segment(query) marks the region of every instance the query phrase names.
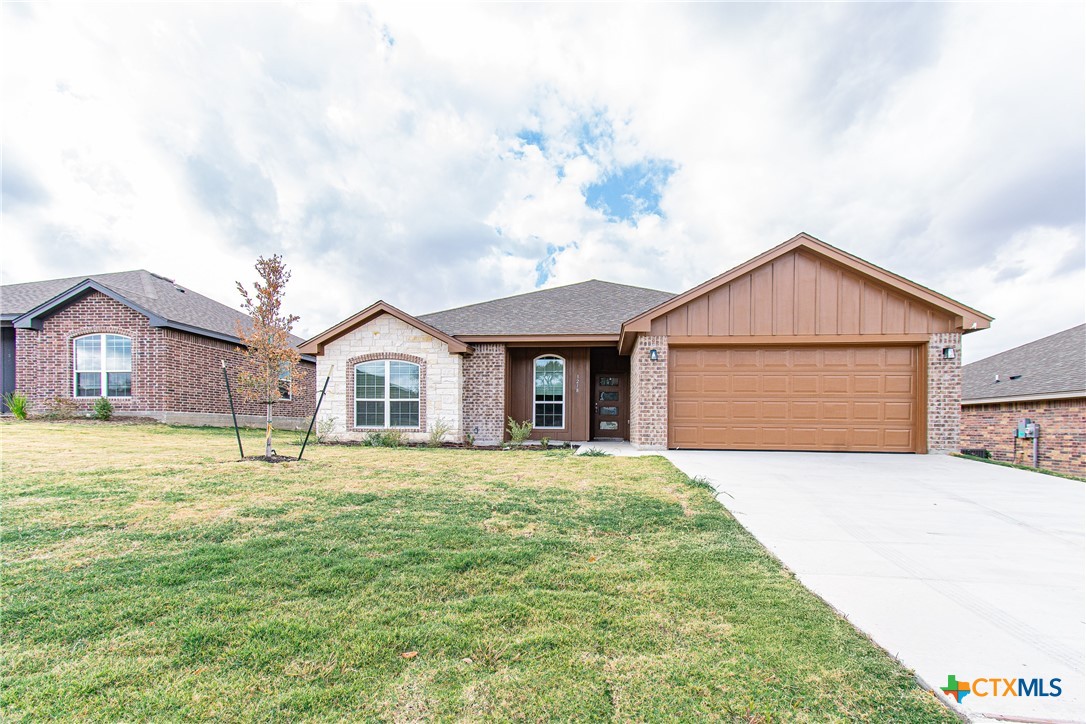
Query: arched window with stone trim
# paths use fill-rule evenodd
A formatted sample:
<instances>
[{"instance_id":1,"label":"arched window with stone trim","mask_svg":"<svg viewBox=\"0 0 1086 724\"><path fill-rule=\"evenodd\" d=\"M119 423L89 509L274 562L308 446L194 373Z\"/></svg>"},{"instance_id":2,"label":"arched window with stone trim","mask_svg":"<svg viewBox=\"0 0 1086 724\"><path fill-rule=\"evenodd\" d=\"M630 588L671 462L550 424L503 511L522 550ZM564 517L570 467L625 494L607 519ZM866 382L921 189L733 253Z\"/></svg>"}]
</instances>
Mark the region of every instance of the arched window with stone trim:
<instances>
[{"instance_id":1,"label":"arched window with stone trim","mask_svg":"<svg viewBox=\"0 0 1086 724\"><path fill-rule=\"evenodd\" d=\"M418 428L420 424L420 364L392 359L378 359L359 363L354 366L354 396L355 402L354 427L359 428Z\"/></svg>"}]
</instances>

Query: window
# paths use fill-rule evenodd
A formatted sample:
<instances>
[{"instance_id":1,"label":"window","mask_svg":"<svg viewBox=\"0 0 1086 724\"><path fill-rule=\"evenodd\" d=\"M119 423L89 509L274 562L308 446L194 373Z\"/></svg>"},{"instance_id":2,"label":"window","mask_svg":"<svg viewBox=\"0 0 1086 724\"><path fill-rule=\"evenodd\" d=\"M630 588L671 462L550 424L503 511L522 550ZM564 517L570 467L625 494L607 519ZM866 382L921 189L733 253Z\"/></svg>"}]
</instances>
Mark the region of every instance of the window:
<instances>
[{"instance_id":1,"label":"window","mask_svg":"<svg viewBox=\"0 0 1086 724\"><path fill-rule=\"evenodd\" d=\"M355 365L355 427L402 428L418 428L420 424L420 366L414 363L392 360L379 360Z\"/></svg>"},{"instance_id":2,"label":"window","mask_svg":"<svg viewBox=\"0 0 1086 724\"><path fill-rule=\"evenodd\" d=\"M74 340L74 385L76 397L131 397L131 339L120 335L110 334L98 334L79 337Z\"/></svg>"},{"instance_id":3,"label":"window","mask_svg":"<svg viewBox=\"0 0 1086 724\"><path fill-rule=\"evenodd\" d=\"M289 363L283 363L280 369L278 380L278 389L281 401L292 401L292 382Z\"/></svg>"},{"instance_id":4,"label":"window","mask_svg":"<svg viewBox=\"0 0 1086 724\"><path fill-rule=\"evenodd\" d=\"M538 429L560 429L564 427L565 360L560 357L547 355L534 360L534 427Z\"/></svg>"}]
</instances>

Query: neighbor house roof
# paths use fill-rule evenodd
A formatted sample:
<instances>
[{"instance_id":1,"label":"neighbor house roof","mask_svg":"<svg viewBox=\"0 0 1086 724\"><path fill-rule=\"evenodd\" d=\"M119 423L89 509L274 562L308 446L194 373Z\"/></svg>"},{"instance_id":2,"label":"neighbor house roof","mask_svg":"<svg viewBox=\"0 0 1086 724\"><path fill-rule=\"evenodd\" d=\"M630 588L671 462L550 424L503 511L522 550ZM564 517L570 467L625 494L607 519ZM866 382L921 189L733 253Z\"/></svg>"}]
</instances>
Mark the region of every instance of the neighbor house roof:
<instances>
[{"instance_id":1,"label":"neighbor house roof","mask_svg":"<svg viewBox=\"0 0 1086 724\"><path fill-rule=\"evenodd\" d=\"M469 342L484 341L488 338L529 337L537 335L588 336L610 336L616 339L624 321L673 297L673 293L597 280L584 282L517 295L423 315L419 319L447 333Z\"/></svg>"},{"instance_id":2,"label":"neighbor house roof","mask_svg":"<svg viewBox=\"0 0 1086 724\"><path fill-rule=\"evenodd\" d=\"M148 317L153 326L168 327L237 343L236 324L240 322L246 330L252 322L241 310L230 307L193 291L164 276L144 270L128 271L6 285L0 286L0 320L24 327L37 327L44 317L92 291L103 293ZM300 344L301 338L292 336L293 341Z\"/></svg>"},{"instance_id":3,"label":"neighbor house roof","mask_svg":"<svg viewBox=\"0 0 1086 724\"><path fill-rule=\"evenodd\" d=\"M1086 323L964 366L962 370L963 383L962 396L964 403L1021 399L1045 399L1086 396Z\"/></svg>"}]
</instances>

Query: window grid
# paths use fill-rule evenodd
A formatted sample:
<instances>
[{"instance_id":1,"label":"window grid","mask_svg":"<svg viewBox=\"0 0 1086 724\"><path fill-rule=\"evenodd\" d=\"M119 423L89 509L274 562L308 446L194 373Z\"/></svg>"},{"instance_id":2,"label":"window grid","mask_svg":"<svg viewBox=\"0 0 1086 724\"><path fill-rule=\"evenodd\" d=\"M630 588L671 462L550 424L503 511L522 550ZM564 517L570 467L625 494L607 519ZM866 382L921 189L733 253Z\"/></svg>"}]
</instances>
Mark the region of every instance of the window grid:
<instances>
[{"instance_id":1,"label":"window grid","mask_svg":"<svg viewBox=\"0 0 1086 724\"><path fill-rule=\"evenodd\" d=\"M564 429L565 383L565 360L559 356L548 355L534 359L533 424L536 429Z\"/></svg>"},{"instance_id":2,"label":"window grid","mask_svg":"<svg viewBox=\"0 0 1086 724\"><path fill-rule=\"evenodd\" d=\"M355 428L418 428L420 424L420 366L413 363L391 360L376 360L355 365Z\"/></svg>"},{"instance_id":3,"label":"window grid","mask_svg":"<svg viewBox=\"0 0 1086 724\"><path fill-rule=\"evenodd\" d=\"M76 398L91 398L104 397L122 398L131 396L131 366L132 348L131 339L122 335L108 334L96 334L79 337L74 340L73 349L74 360L73 393Z\"/></svg>"}]
</instances>

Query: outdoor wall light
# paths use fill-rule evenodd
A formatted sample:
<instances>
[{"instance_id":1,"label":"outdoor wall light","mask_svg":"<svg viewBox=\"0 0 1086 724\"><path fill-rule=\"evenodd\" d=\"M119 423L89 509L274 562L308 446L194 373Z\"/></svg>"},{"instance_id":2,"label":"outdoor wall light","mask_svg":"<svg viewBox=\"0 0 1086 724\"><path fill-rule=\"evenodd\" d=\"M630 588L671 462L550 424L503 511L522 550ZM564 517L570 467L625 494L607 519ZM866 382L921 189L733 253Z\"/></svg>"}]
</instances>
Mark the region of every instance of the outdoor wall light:
<instances>
[{"instance_id":1,"label":"outdoor wall light","mask_svg":"<svg viewBox=\"0 0 1086 724\"><path fill-rule=\"evenodd\" d=\"M658 361L659 357L658 352L655 348L650 350L649 355L650 361Z\"/></svg>"},{"instance_id":2,"label":"outdoor wall light","mask_svg":"<svg viewBox=\"0 0 1086 724\"><path fill-rule=\"evenodd\" d=\"M956 351L954 347L943 347L942 354L943 358L948 359L954 359L956 356Z\"/></svg>"}]
</instances>

